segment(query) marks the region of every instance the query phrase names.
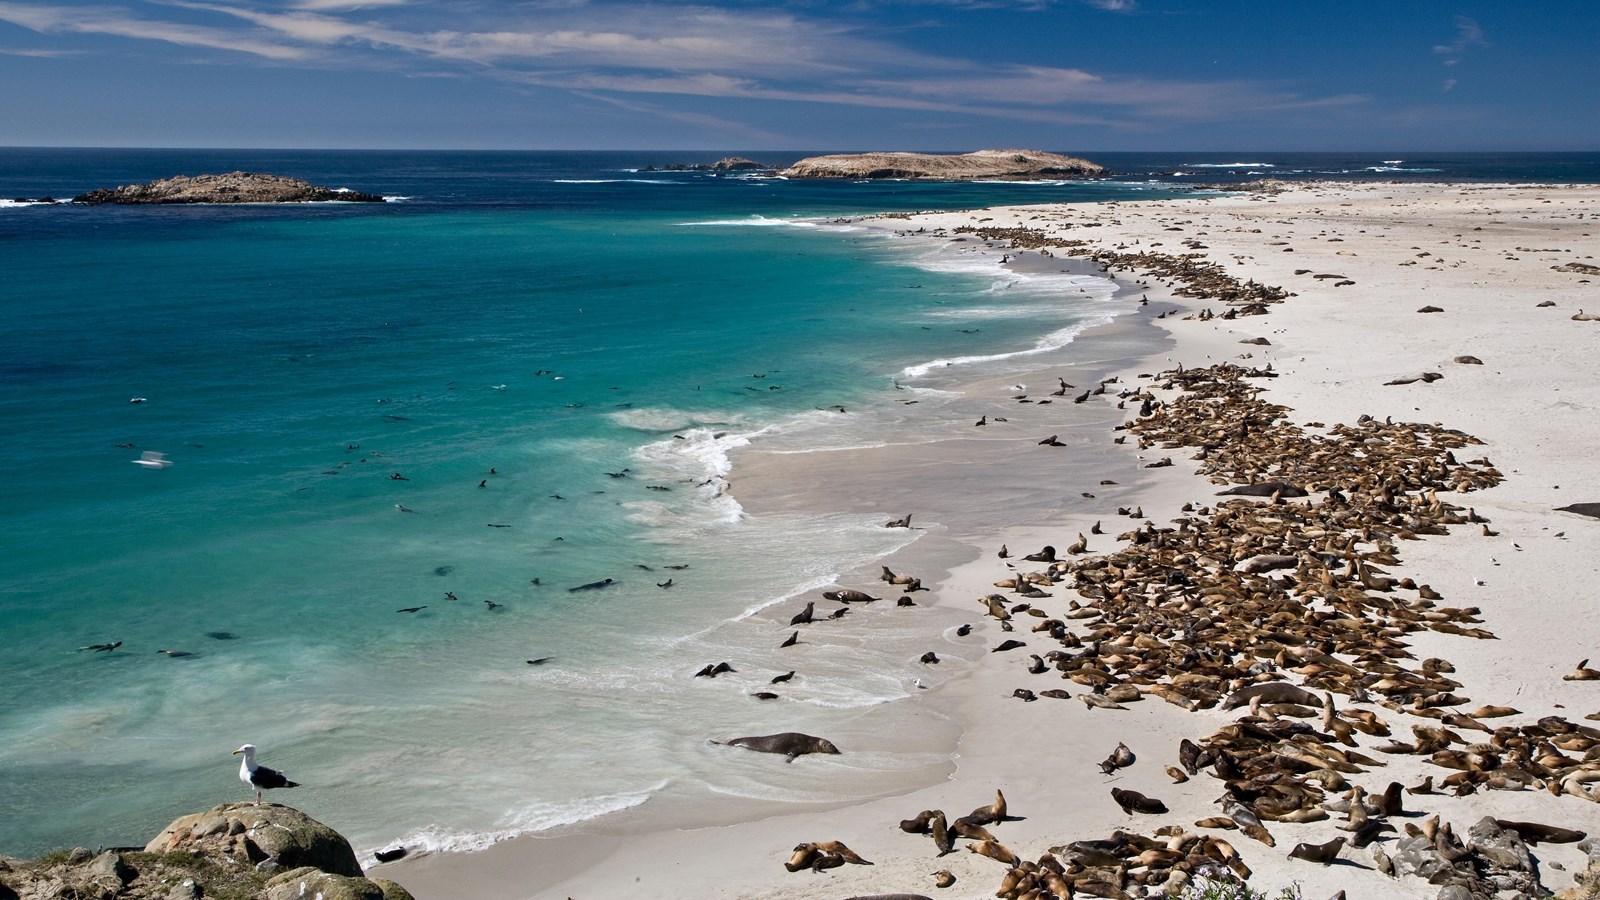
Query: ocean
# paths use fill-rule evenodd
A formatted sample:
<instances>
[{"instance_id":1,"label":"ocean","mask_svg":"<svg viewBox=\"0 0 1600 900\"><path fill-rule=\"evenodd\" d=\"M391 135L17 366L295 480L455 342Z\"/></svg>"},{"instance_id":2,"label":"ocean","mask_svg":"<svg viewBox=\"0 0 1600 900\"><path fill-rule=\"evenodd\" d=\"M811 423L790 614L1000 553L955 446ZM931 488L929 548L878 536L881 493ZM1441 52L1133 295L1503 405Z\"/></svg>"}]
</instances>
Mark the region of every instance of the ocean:
<instances>
[{"instance_id":1,"label":"ocean","mask_svg":"<svg viewBox=\"0 0 1600 900\"><path fill-rule=\"evenodd\" d=\"M957 245L898 238L846 222L857 215L1014 204L1162 198L1257 177L1600 182L1600 154L1092 154L1122 174L1096 181L962 184L814 183L658 170L669 163L707 163L725 154L0 149L0 208L0 377L7 501L0 508L0 853L28 856L60 847L141 844L173 817L248 796L229 751L248 741L304 787L273 796L336 826L360 847L464 848L649 806L847 802L931 782L951 761L919 736L954 733L910 704L925 634L912 623L824 660L777 705L730 695L693 676L704 664L738 658L751 686L784 669L768 631L744 626L764 609L827 585L916 539L878 515L749 514L727 486L731 455L745 445L801 451L865 445L913 413L919 429L957 428L947 388L1047 354L1070 359L1077 334L1131 310L1093 270L1017 273ZM387 195L388 204L157 208L17 202L169 176L241 169ZM785 730L836 733L854 729L897 735L879 750L828 762L830 778L799 778L709 747L707 738ZM745 153L784 163L805 154Z\"/></svg>"}]
</instances>

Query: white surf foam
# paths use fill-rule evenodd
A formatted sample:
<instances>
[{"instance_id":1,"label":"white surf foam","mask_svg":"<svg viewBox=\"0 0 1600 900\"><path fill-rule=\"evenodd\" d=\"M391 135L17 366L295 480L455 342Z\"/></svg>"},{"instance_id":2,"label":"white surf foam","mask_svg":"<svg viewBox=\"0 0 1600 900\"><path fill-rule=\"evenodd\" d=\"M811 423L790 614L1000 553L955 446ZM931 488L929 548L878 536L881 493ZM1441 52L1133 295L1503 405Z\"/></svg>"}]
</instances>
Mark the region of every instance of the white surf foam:
<instances>
[{"instance_id":1,"label":"white surf foam","mask_svg":"<svg viewBox=\"0 0 1600 900\"><path fill-rule=\"evenodd\" d=\"M443 852L461 852L481 850L514 837L579 823L642 805L669 784L664 780L642 791L598 796L558 802L535 802L509 811L502 820L502 826L491 830L478 832L455 832L433 824L408 834L385 846L402 845L415 855ZM376 848L361 852L359 859L364 867L374 864Z\"/></svg>"},{"instance_id":2,"label":"white surf foam","mask_svg":"<svg viewBox=\"0 0 1600 900\"><path fill-rule=\"evenodd\" d=\"M1115 318L1111 315L1100 315L1047 334L1032 347L1016 351L935 359L931 361L906 367L901 374L907 378L919 378L937 369L954 366L962 366L996 362L1046 353L1063 347L1070 343L1080 334L1089 328L1108 323Z\"/></svg>"},{"instance_id":3,"label":"white surf foam","mask_svg":"<svg viewBox=\"0 0 1600 900\"><path fill-rule=\"evenodd\" d=\"M620 427L652 433L674 432L689 428L749 428L748 419L737 414L705 413L690 412L669 407L638 407L606 414L609 420Z\"/></svg>"},{"instance_id":4,"label":"white surf foam","mask_svg":"<svg viewBox=\"0 0 1600 900\"><path fill-rule=\"evenodd\" d=\"M1276 168L1274 163L1248 162L1218 163L1203 164L1195 163L1181 164L1190 168L1212 168L1223 169L1246 168Z\"/></svg>"},{"instance_id":5,"label":"white surf foam","mask_svg":"<svg viewBox=\"0 0 1600 900\"><path fill-rule=\"evenodd\" d=\"M820 223L811 220L801 219L789 219L773 218L757 214L743 219L693 221L678 224L685 226L748 227L779 227L816 228L820 227Z\"/></svg>"}]
</instances>

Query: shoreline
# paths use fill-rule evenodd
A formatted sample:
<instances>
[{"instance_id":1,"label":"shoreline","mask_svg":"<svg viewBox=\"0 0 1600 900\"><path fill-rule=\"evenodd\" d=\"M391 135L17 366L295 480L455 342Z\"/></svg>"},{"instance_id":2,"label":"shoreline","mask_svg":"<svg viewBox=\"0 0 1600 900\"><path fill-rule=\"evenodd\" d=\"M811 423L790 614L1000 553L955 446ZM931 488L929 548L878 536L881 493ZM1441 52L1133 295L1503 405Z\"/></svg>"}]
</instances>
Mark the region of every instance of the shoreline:
<instances>
[{"instance_id":1,"label":"shoreline","mask_svg":"<svg viewBox=\"0 0 1600 900\"><path fill-rule=\"evenodd\" d=\"M1171 368L1162 356L1194 368L1250 354L1242 365L1275 365L1282 376L1266 385L1265 399L1291 407L1295 421L1354 422L1361 414L1440 423L1481 437L1508 480L1492 491L1464 496L1501 530L1493 562L1516 584L1584 583L1582 562L1600 544L1575 516L1549 512L1559 488L1532 488L1535 478L1565 488L1561 502L1583 501L1600 490L1584 470L1573 422L1541 407L1560 379L1600 375L1579 349L1587 322L1567 320L1589 289L1578 274L1550 273L1550 263L1503 267L1558 304L1559 316L1524 334L1514 327L1536 313L1534 299L1502 307L1470 228L1486 228L1495 237L1496 265L1550 253L1517 248L1570 246L1558 264L1582 260L1585 222L1579 219L1568 243L1539 242L1512 222L1555 194L1568 215L1596 208L1594 187L1444 185L1301 186L1283 195L985 210L983 216L1025 227L1045 213L1081 224L1097 220L1096 243L1135 240L1228 263L1233 274L1299 293L1264 316L1200 323L1180 320L1208 303L1152 293L1150 316L1175 308L1181 318L1164 326L1176 344L1114 372L1118 386L1141 387L1139 376ZM1171 787L1160 772L1181 735L1197 737L1231 718L1217 712L1192 714L1150 698L1124 714L1007 700L1010 689L1028 681L1015 660L988 656L1001 634L990 622L973 629L981 654L927 700L965 725L952 779L903 796L731 826L603 838L604 819L561 839L526 836L470 856L425 858L384 867L424 898L431 884L472 882L475 896L613 895L649 872L654 896L832 896L842 891L932 890L926 872L945 865L959 877L955 896L990 895L1004 868L966 853L935 862L924 838L899 833L893 824L925 807L958 811L984 803L1001 787L1024 820L996 830L1006 843L1030 859L1053 843L1212 814L1215 785ZM1502 640L1488 643L1423 632L1413 652L1455 660L1462 691L1478 703L1515 701L1536 718L1564 699L1575 718L1595 703L1558 678L1572 660L1588 655L1580 630L1517 620L1517 597L1482 590L1482 539L1460 533L1407 543L1399 573L1416 571L1449 599L1470 598ZM1049 541L1061 545L1099 518L1109 537L1091 539L1091 554L1113 549L1109 536L1130 527L1109 512L1132 503L1158 524L1178 514L1178 505L1215 495L1182 451L1173 452L1172 471L1141 472L1129 446L1116 488L1049 484L1040 490L1060 496L1095 493L1049 522L1010 525L969 539L1008 544L1018 557ZM1278 852L1233 838L1266 890L1301 880L1310 894L1357 886L1359 876L1347 866L1324 869L1282 858L1288 841L1325 839L1335 833L1325 825L1282 827ZM1537 793L1490 792L1444 805L1463 834L1479 808L1516 818L1600 826L1599 805ZM1179 814L1152 821L1130 820L1105 798L1106 783L1092 764L1120 739L1129 740L1141 759L1114 782L1172 801ZM977 624L983 608L973 604L1005 570L987 545L941 578L933 605ZM790 875L776 868L797 841L841 839L878 865ZM1418 319L1412 308L1432 297L1499 326L1486 335L1464 316ZM1363 871L1358 882L1400 896L1432 896L1415 877L1395 883ZM1417 365L1446 374L1439 384L1381 385ZM1545 615L1581 619L1581 597L1546 598ZM1581 871L1581 853L1569 847L1540 847L1539 857ZM1398 757L1366 779L1411 778L1423 771ZM764 475L741 459L732 479L759 496ZM950 550L952 521L934 543L927 536L902 552ZM1422 236L1452 248L1437 275L1422 275L1437 258ZM1016 420L1015 403L996 391L981 400ZM976 214L946 213L917 219L951 228ZM1448 360L1465 352L1481 355L1489 365L1471 368ZM904 488L951 489L959 473ZM1562 401L1576 414L1593 404L1580 390ZM927 473L952 468L954 459L916 461ZM1414 207L1453 200L1422 223ZM1455 214L1461 228L1428 232ZM1384 230L1385 241L1362 237L1363 226ZM1547 884L1564 887L1560 871L1545 871ZM1346 850L1346 858L1371 866L1363 851ZM1479 213L1473 202L1486 200L1500 212ZM893 502L854 493L864 505ZM1528 347L1557 349L1528 359ZM1070 592L1041 604L1055 610Z\"/></svg>"}]
</instances>

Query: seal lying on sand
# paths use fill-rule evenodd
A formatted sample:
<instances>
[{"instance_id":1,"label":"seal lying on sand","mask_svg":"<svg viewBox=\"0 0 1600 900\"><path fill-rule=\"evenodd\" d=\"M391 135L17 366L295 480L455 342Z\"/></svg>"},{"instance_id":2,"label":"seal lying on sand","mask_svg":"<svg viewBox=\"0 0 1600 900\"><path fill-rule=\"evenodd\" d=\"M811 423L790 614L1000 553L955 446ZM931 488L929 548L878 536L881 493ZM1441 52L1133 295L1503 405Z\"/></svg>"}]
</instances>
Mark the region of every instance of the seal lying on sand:
<instances>
[{"instance_id":1,"label":"seal lying on sand","mask_svg":"<svg viewBox=\"0 0 1600 900\"><path fill-rule=\"evenodd\" d=\"M795 732L787 732L772 735L740 737L725 741L712 741L712 744L738 746L760 752L785 754L791 763L798 756L811 753L840 754L838 748L828 740L822 738Z\"/></svg>"}]
</instances>

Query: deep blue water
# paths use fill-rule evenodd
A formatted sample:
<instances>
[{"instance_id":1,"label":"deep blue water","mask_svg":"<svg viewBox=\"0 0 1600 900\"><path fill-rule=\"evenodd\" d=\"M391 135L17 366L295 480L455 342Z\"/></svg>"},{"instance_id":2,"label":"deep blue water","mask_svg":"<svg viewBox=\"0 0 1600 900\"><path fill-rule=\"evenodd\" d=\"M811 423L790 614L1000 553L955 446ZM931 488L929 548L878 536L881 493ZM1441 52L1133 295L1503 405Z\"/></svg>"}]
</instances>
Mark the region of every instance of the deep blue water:
<instances>
[{"instance_id":1,"label":"deep blue water","mask_svg":"<svg viewBox=\"0 0 1600 900\"><path fill-rule=\"evenodd\" d=\"M1109 286L1088 278L1041 279L999 294L998 270L829 223L859 213L1170 196L1194 183L1261 176L1600 181L1600 155L1096 154L1122 175L1097 181L1036 184L808 183L641 170L725 155L0 149L0 196L40 198L186 173L250 169L403 198L383 205L126 208L0 204L0 417L7 488L0 528L0 852L28 855L62 845L139 843L173 816L245 796L227 752L248 740L308 788L290 799L371 847L400 837L456 846L586 818L678 790L784 800L823 797L703 758L707 730L760 725L699 691L691 670L740 646L729 621L896 548L903 537L851 517L752 521L720 488L729 450L751 440L846 447L865 426L827 408L874 409L909 366L1016 352L1105 316ZM840 719L905 696L905 685L889 677L820 687L809 714ZM840 776L844 796L921 760L856 758L858 784ZM145 450L166 454L167 469L133 465ZM607 577L616 584L593 594L565 589ZM524 659L553 655L561 665L528 668ZM757 553L771 564L755 572L739 561ZM747 154L781 164L804 154ZM77 649L120 640L114 652Z\"/></svg>"}]
</instances>

